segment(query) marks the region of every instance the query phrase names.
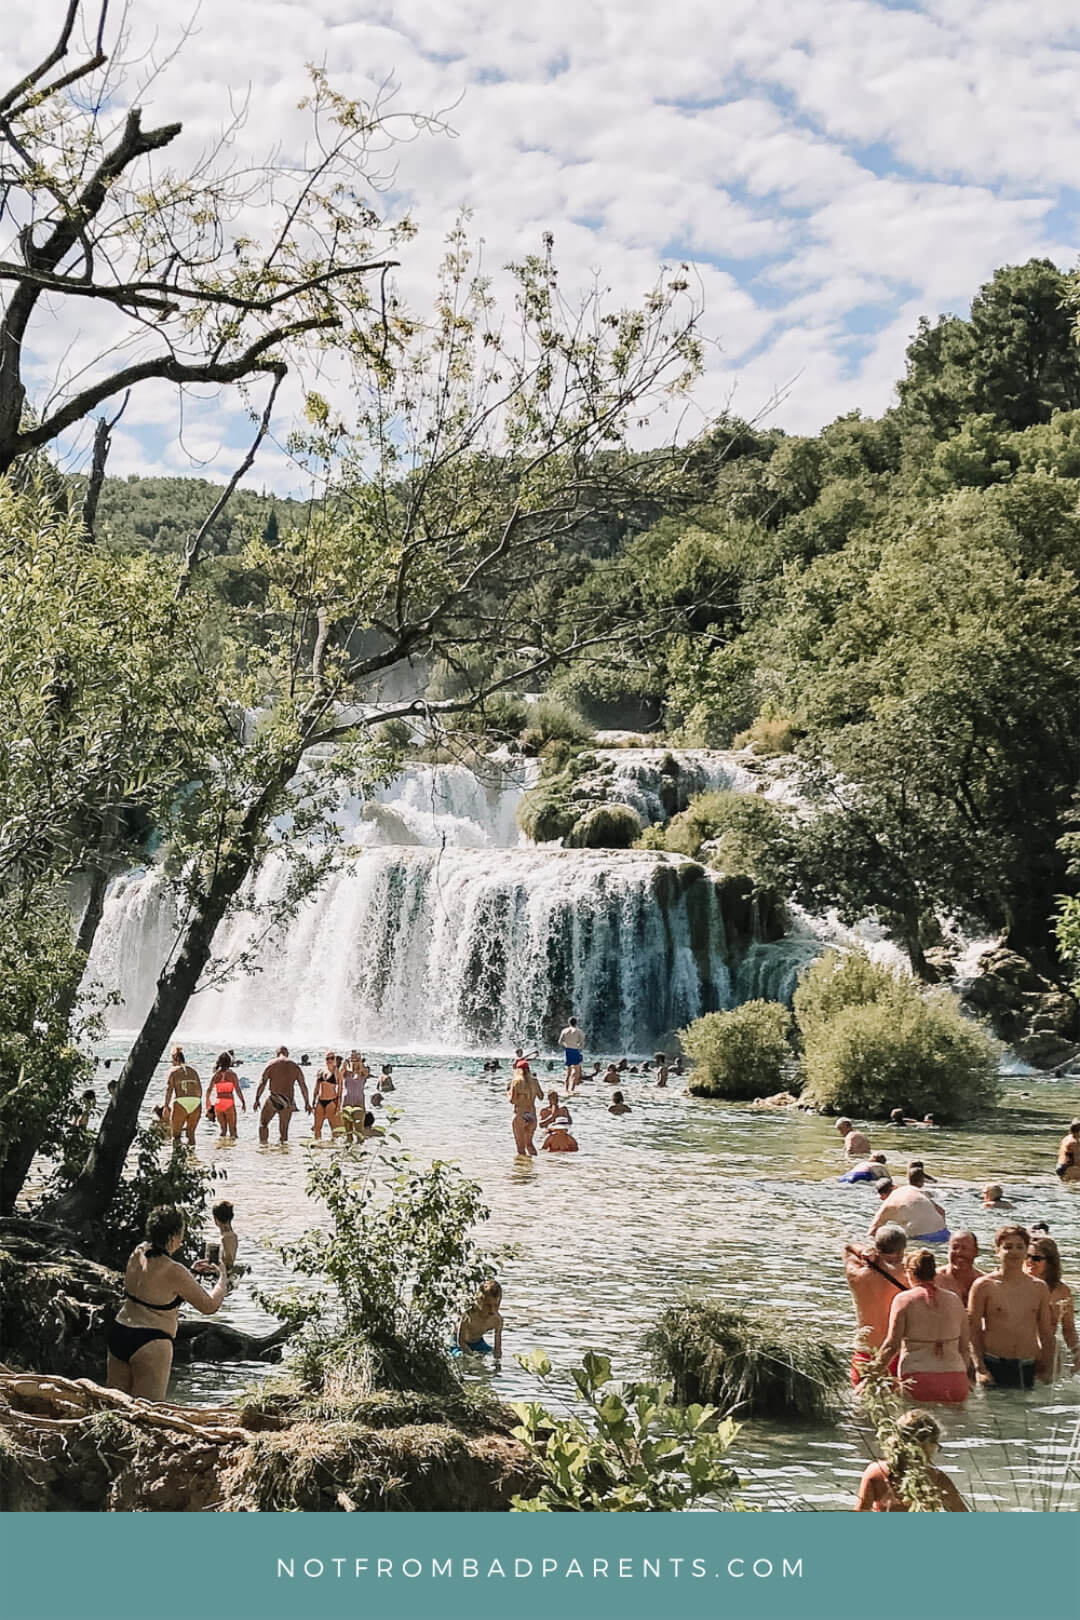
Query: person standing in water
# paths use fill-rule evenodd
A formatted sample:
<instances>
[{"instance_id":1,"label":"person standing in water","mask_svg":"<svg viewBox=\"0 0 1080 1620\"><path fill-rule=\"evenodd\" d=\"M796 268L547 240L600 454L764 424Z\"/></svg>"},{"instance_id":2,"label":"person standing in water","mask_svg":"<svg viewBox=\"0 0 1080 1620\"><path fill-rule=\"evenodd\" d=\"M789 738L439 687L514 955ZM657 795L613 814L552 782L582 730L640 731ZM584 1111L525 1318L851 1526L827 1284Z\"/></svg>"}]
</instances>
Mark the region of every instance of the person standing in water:
<instances>
[{"instance_id":1,"label":"person standing in water","mask_svg":"<svg viewBox=\"0 0 1080 1620\"><path fill-rule=\"evenodd\" d=\"M1063 1137L1059 1146L1055 1174L1064 1182L1080 1182L1080 1119L1072 1119L1068 1133Z\"/></svg>"},{"instance_id":2,"label":"person standing in water","mask_svg":"<svg viewBox=\"0 0 1080 1620\"><path fill-rule=\"evenodd\" d=\"M328 1051L325 1056L325 1064L316 1077L314 1088L314 1109L313 1132L315 1140L320 1141L323 1123L329 1124L332 1138L337 1124L342 1092L342 1060L334 1051Z\"/></svg>"},{"instance_id":3,"label":"person standing in water","mask_svg":"<svg viewBox=\"0 0 1080 1620\"><path fill-rule=\"evenodd\" d=\"M1037 1376L1045 1382L1052 1378L1056 1327L1049 1289L1044 1282L1023 1270L1029 1247L1028 1230L1018 1225L1003 1226L994 1237L999 1270L976 1281L971 1291L969 1306L973 1358L979 1383L1002 1388L1032 1389Z\"/></svg>"},{"instance_id":4,"label":"person standing in water","mask_svg":"<svg viewBox=\"0 0 1080 1620\"><path fill-rule=\"evenodd\" d=\"M171 1052L172 1067L169 1072L164 1103L165 1114L169 1115L171 1103L171 1132L173 1140L177 1141L186 1132L188 1145L194 1145L196 1128L202 1112L202 1086L198 1073L186 1063L184 1052L178 1045Z\"/></svg>"},{"instance_id":5,"label":"person standing in water","mask_svg":"<svg viewBox=\"0 0 1080 1620\"><path fill-rule=\"evenodd\" d=\"M564 1057L568 1092L572 1092L580 1086L582 1075L583 1051L585 1040L585 1033L578 1025L575 1015L571 1014L568 1024L560 1033L559 1042L564 1049Z\"/></svg>"},{"instance_id":6,"label":"person standing in water","mask_svg":"<svg viewBox=\"0 0 1080 1620\"><path fill-rule=\"evenodd\" d=\"M291 1113L296 1111L295 1088L299 1085L306 1111L311 1113L311 1106L304 1076L300 1067L290 1059L287 1046L280 1046L274 1060L264 1069L253 1105L258 1107L264 1088L270 1087L260 1116L259 1141L267 1143L270 1121L276 1117L278 1121L280 1142L287 1141Z\"/></svg>"},{"instance_id":7,"label":"person standing in water","mask_svg":"<svg viewBox=\"0 0 1080 1620\"><path fill-rule=\"evenodd\" d=\"M209 1094L222 1138L230 1137L234 1140L237 1136L236 1100L238 1096L242 1108L246 1113L246 1102L237 1076L232 1067L232 1055L224 1051L218 1057L209 1089Z\"/></svg>"},{"instance_id":8,"label":"person standing in water","mask_svg":"<svg viewBox=\"0 0 1080 1620\"><path fill-rule=\"evenodd\" d=\"M366 1112L365 1088L371 1072L362 1054L353 1050L343 1072L340 1118L347 1142L351 1142L358 1136L362 1138L364 1117Z\"/></svg>"},{"instance_id":9,"label":"person standing in water","mask_svg":"<svg viewBox=\"0 0 1080 1620\"><path fill-rule=\"evenodd\" d=\"M855 1304L859 1344L854 1351L851 1367L851 1384L857 1386L887 1335L892 1300L907 1289L908 1282L903 1263L908 1234L899 1225L892 1223L880 1227L872 1244L859 1248L847 1244L844 1250L845 1276ZM888 1370L895 1372L895 1362Z\"/></svg>"},{"instance_id":10,"label":"person standing in water","mask_svg":"<svg viewBox=\"0 0 1080 1620\"><path fill-rule=\"evenodd\" d=\"M526 1063L515 1065L513 1078L507 1089L507 1095L512 1107L512 1130L519 1157L537 1156L533 1140L537 1124L536 1104L544 1098L542 1088Z\"/></svg>"},{"instance_id":11,"label":"person standing in water","mask_svg":"<svg viewBox=\"0 0 1080 1620\"><path fill-rule=\"evenodd\" d=\"M174 1259L184 1237L184 1214L174 1206L158 1206L150 1211L146 1224L146 1241L138 1245L128 1260L124 1276L125 1299L107 1335L107 1386L153 1403L165 1400L170 1373L180 1305L186 1301L206 1316L218 1312L228 1290L226 1267L200 1261L195 1269L217 1277L209 1294L189 1269Z\"/></svg>"},{"instance_id":12,"label":"person standing in water","mask_svg":"<svg viewBox=\"0 0 1080 1620\"><path fill-rule=\"evenodd\" d=\"M962 1404L970 1394L967 1370L970 1358L969 1321L963 1302L954 1291L937 1284L935 1257L930 1249L920 1248L911 1258L907 1267L911 1286L891 1301L888 1335L871 1366L882 1372L899 1353L898 1375L904 1392L917 1402Z\"/></svg>"},{"instance_id":13,"label":"person standing in water","mask_svg":"<svg viewBox=\"0 0 1080 1620\"><path fill-rule=\"evenodd\" d=\"M974 1232L963 1230L952 1234L948 1251L948 1265L937 1274L940 1285L949 1288L959 1296L966 1306L974 1283L985 1274L974 1265L978 1252L978 1242Z\"/></svg>"}]
</instances>

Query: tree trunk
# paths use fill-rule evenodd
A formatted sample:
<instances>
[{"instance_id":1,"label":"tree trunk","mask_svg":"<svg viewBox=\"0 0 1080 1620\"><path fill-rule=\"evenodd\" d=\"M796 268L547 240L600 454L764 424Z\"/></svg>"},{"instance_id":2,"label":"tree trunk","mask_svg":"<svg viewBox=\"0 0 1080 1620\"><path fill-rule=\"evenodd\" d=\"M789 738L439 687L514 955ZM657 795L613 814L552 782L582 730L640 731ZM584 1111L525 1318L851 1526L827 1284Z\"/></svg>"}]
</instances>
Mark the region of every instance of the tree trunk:
<instances>
[{"instance_id":1,"label":"tree trunk","mask_svg":"<svg viewBox=\"0 0 1080 1620\"><path fill-rule=\"evenodd\" d=\"M57 1206L55 1219L77 1226L96 1218L108 1207L122 1176L125 1160L138 1129L139 1111L159 1062L210 957L214 933L248 873L251 858L235 853L223 862L183 936L183 942L171 968L159 978L154 1002L132 1047L119 1078L116 1093L109 1104L84 1169L74 1185Z\"/></svg>"}]
</instances>

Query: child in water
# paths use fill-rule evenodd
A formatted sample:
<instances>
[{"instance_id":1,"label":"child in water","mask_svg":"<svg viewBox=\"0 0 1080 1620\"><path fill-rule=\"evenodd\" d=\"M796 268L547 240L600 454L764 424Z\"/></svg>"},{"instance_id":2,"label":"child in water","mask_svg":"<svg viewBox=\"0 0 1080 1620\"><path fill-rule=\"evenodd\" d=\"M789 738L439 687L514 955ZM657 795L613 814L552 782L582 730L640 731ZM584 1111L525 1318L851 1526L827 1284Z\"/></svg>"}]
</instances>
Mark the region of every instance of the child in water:
<instances>
[{"instance_id":1,"label":"child in water","mask_svg":"<svg viewBox=\"0 0 1080 1620\"><path fill-rule=\"evenodd\" d=\"M495 1279L489 1279L479 1290L473 1307L463 1318L459 1326L457 1337L457 1349L462 1353L467 1352L483 1354L493 1352L496 1363L501 1362L503 1317L500 1312L502 1293L501 1285ZM488 1333L493 1333L494 1345L489 1344L484 1337Z\"/></svg>"},{"instance_id":2,"label":"child in water","mask_svg":"<svg viewBox=\"0 0 1080 1620\"><path fill-rule=\"evenodd\" d=\"M231 1272L235 1265L238 1246L238 1237L233 1228L234 1208L230 1202L222 1200L212 1206L212 1216L221 1238L221 1250L222 1262L227 1270Z\"/></svg>"}]
</instances>

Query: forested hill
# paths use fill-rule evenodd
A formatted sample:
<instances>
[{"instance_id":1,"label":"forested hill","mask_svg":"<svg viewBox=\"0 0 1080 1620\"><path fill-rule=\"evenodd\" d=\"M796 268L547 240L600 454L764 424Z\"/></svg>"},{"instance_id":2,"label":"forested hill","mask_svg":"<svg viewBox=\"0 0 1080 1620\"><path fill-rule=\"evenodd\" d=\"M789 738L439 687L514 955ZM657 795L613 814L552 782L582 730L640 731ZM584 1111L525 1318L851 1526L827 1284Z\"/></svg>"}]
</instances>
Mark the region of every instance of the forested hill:
<instances>
[{"instance_id":1,"label":"forested hill","mask_svg":"<svg viewBox=\"0 0 1080 1620\"><path fill-rule=\"evenodd\" d=\"M131 477L105 479L98 510L97 532L109 545L123 552L146 550L164 554L181 552L188 537L197 531L221 493L221 485L197 478ZM224 511L210 527L208 554L235 551L244 540L255 536L273 543L282 528L302 521L307 511L306 503L243 489L236 492Z\"/></svg>"}]
</instances>

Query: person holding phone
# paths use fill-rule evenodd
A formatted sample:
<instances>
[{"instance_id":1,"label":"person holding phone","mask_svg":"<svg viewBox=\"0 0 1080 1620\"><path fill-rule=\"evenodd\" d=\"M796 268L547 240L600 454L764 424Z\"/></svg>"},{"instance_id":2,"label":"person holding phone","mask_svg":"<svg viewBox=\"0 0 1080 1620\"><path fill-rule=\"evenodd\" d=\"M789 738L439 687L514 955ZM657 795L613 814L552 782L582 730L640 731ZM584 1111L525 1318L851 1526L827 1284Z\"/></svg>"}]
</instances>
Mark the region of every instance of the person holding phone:
<instances>
[{"instance_id":1,"label":"person holding phone","mask_svg":"<svg viewBox=\"0 0 1080 1620\"><path fill-rule=\"evenodd\" d=\"M174 1258L184 1239L185 1223L183 1211L169 1204L153 1208L146 1221L146 1240L137 1246L128 1260L124 1276L124 1301L107 1333L107 1386L155 1403L165 1400L171 1370L180 1304L187 1302L204 1315L216 1314L225 1298L227 1283L226 1267L206 1261L195 1262L194 1272L217 1277L209 1293L190 1269Z\"/></svg>"}]
</instances>

